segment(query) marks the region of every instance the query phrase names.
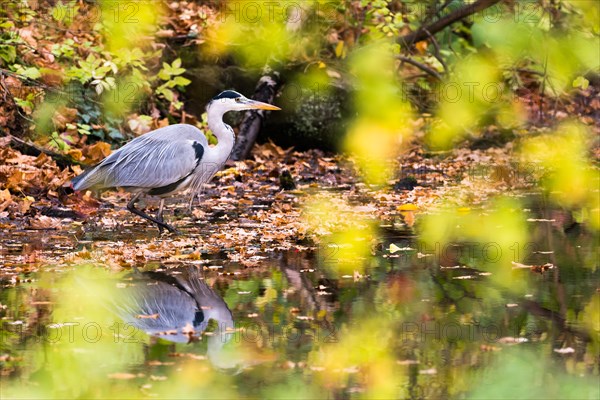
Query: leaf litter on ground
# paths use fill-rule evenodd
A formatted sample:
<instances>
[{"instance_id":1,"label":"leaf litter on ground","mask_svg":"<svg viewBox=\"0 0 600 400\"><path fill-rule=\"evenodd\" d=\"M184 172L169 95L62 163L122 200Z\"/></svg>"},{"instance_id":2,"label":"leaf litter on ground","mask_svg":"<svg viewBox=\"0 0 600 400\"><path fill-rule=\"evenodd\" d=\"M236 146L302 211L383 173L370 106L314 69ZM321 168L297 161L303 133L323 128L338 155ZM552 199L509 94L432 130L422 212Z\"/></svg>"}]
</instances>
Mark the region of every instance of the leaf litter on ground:
<instances>
[{"instance_id":1,"label":"leaf litter on ground","mask_svg":"<svg viewBox=\"0 0 600 400\"><path fill-rule=\"evenodd\" d=\"M411 229L420 213L433 211L443 200L476 207L495 195L522 188L531 182L512 181L501 175L488 174L479 176L473 166L490 164L510 168L512 146L479 150L460 148L433 157L416 145L393 163L397 175L384 187L370 186L360 181L355 165L350 158L314 150L302 152L281 148L270 142L254 148L253 158L242 162L230 162L206 188L190 214L187 210L187 195L168 199L166 216L184 234L180 236L160 235L155 227L127 211L125 206L131 195L120 190L104 192L98 199L89 192L66 194L70 179L81 172L78 167L61 169L46 154L36 157L26 156L9 147L0 149L0 225L2 229L2 254L4 281L9 281L25 267L30 271L45 265L61 266L84 262L100 263L112 269L128 268L150 262L176 266L185 263L196 263L211 254L225 254L226 260L248 267L259 267L262 258L278 251L313 249L325 235L355 226L359 220L396 228ZM295 190L281 189L279 175L288 170L295 183ZM394 184L407 176L413 177L416 185L410 190L396 189ZM158 200L148 197L139 204L150 212L156 209ZM327 212L310 212L313 202L327 203ZM405 249L392 245L390 253Z\"/></svg>"}]
</instances>

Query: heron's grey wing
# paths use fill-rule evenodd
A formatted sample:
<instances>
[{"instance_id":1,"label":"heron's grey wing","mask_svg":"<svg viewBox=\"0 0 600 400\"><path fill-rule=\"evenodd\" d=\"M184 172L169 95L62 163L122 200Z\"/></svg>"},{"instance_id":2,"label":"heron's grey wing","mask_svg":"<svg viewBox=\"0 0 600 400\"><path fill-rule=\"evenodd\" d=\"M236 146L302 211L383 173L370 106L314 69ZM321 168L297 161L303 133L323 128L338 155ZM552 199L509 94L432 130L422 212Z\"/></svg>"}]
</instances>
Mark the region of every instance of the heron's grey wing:
<instances>
[{"instance_id":1,"label":"heron's grey wing","mask_svg":"<svg viewBox=\"0 0 600 400\"><path fill-rule=\"evenodd\" d=\"M119 187L159 188L176 183L192 173L203 155L208 145L206 138L200 130L190 125L178 124L161 128L136 138L110 155L94 168L84 173L72 180L75 189L80 190L92 187Z\"/></svg>"},{"instance_id":2,"label":"heron's grey wing","mask_svg":"<svg viewBox=\"0 0 600 400\"><path fill-rule=\"evenodd\" d=\"M130 143L119 151L117 160L108 166L105 182L106 187L114 187L118 186L125 187L154 188L166 186L177 182L190 175L198 164L204 152L204 147L198 142L185 139L176 141L157 139L150 137L139 141Z\"/></svg>"},{"instance_id":3,"label":"heron's grey wing","mask_svg":"<svg viewBox=\"0 0 600 400\"><path fill-rule=\"evenodd\" d=\"M127 323L152 335L161 336L168 340L186 342L190 339L188 335L182 335L181 329L191 326L197 328L205 318L194 299L186 292L168 283L142 280L133 286L127 286L119 291L120 296L113 302L116 313Z\"/></svg>"}]
</instances>

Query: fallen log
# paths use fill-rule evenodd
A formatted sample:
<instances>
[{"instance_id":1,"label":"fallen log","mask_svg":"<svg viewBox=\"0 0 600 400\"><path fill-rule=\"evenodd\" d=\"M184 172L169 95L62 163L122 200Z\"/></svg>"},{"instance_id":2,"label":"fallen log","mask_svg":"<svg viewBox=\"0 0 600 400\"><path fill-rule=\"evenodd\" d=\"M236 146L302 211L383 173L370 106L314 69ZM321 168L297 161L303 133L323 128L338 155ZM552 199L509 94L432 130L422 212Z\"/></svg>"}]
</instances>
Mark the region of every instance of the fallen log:
<instances>
[{"instance_id":1,"label":"fallen log","mask_svg":"<svg viewBox=\"0 0 600 400\"><path fill-rule=\"evenodd\" d=\"M67 156L42 147L19 138L7 133L4 133L4 137L10 139L9 145L23 154L38 157L41 153L45 154L53 159L59 167L64 168L74 165L84 166L85 165Z\"/></svg>"}]
</instances>

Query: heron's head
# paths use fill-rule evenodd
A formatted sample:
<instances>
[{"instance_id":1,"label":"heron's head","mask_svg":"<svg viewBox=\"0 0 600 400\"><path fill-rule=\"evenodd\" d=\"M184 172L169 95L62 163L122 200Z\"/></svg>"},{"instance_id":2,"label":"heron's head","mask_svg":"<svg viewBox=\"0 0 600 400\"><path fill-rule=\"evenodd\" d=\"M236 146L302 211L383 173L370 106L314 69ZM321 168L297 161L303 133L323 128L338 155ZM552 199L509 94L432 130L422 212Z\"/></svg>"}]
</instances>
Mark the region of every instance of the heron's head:
<instances>
[{"instance_id":1,"label":"heron's head","mask_svg":"<svg viewBox=\"0 0 600 400\"><path fill-rule=\"evenodd\" d=\"M230 111L238 111L254 109L271 110L280 110L280 108L269 104L249 99L237 92L232 90L227 90L222 92L211 100L208 107L210 108L217 107L225 112Z\"/></svg>"}]
</instances>

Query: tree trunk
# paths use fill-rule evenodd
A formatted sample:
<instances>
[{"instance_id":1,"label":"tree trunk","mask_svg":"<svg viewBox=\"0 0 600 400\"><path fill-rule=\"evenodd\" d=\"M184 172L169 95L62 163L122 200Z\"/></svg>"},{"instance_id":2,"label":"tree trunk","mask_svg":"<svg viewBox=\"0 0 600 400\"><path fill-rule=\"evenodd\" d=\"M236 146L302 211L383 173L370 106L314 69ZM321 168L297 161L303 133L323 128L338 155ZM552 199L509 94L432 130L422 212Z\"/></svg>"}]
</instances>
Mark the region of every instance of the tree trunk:
<instances>
[{"instance_id":1,"label":"tree trunk","mask_svg":"<svg viewBox=\"0 0 600 400\"><path fill-rule=\"evenodd\" d=\"M233 149L230 158L237 161L247 158L257 138L267 111L263 110L248 110L245 114L241 124L239 132ZM263 102L272 103L279 86L279 73L266 67L263 75L258 82L252 99Z\"/></svg>"}]
</instances>

